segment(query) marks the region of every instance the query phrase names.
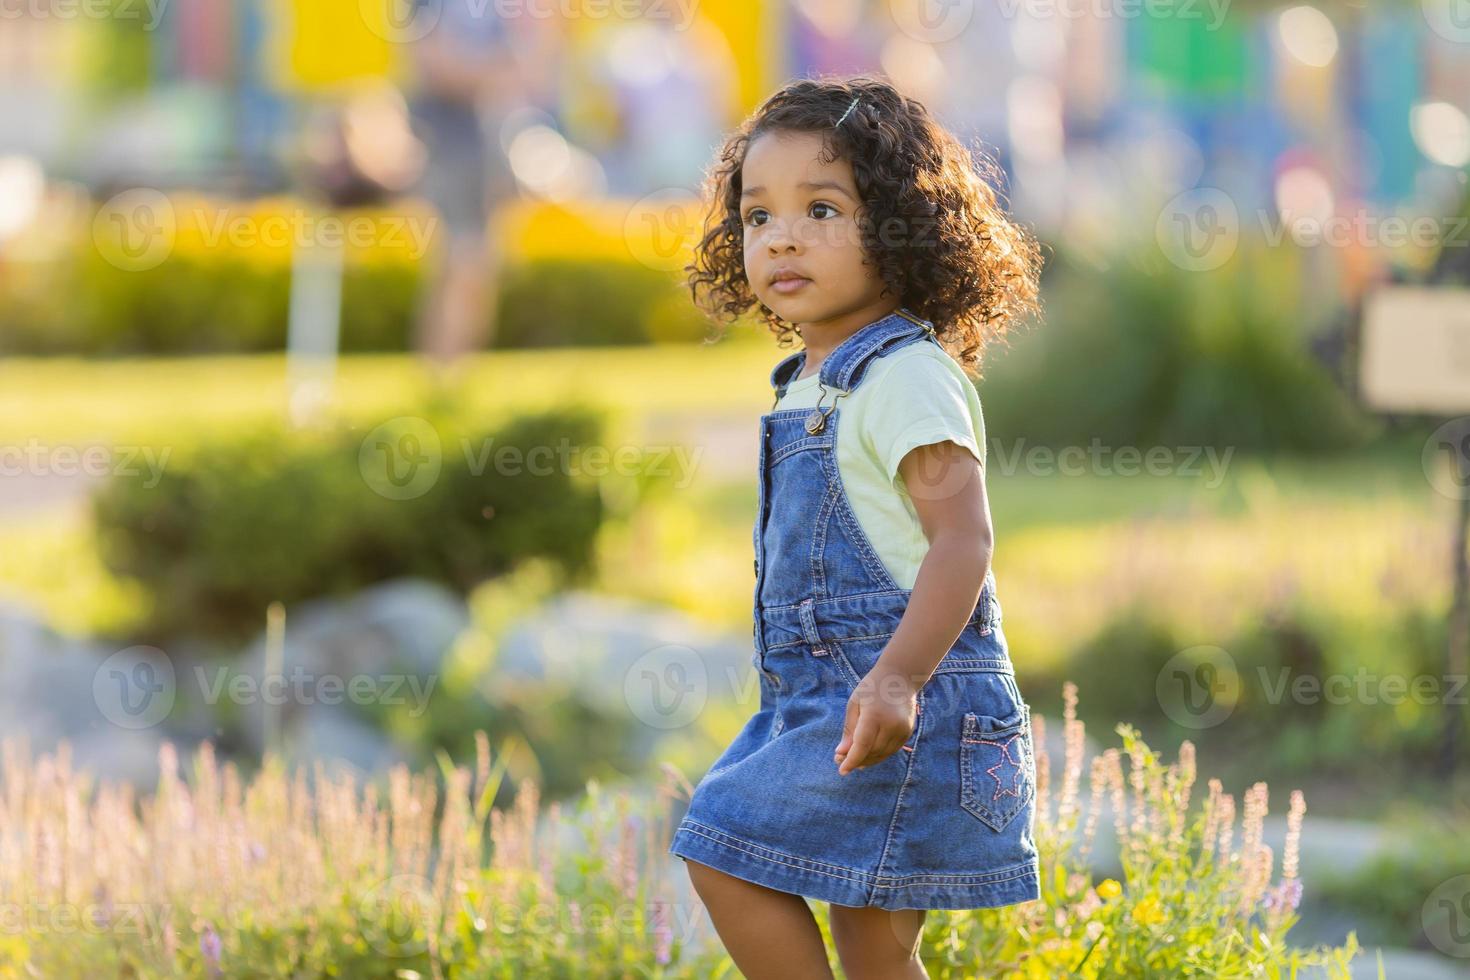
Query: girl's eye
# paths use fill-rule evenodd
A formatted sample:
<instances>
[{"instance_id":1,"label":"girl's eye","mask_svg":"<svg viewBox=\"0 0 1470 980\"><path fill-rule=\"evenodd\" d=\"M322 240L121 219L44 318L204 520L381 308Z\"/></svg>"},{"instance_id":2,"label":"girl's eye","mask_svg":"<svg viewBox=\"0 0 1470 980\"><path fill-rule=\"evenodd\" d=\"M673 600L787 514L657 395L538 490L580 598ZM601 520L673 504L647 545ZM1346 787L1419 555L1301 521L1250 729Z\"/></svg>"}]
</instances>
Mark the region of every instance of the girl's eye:
<instances>
[{"instance_id":1,"label":"girl's eye","mask_svg":"<svg viewBox=\"0 0 1470 980\"><path fill-rule=\"evenodd\" d=\"M809 214L814 218L823 219L837 215L839 211L833 206L824 202L815 202L809 209ZM818 213L820 211L825 211L829 213L824 214Z\"/></svg>"},{"instance_id":2,"label":"girl's eye","mask_svg":"<svg viewBox=\"0 0 1470 980\"><path fill-rule=\"evenodd\" d=\"M745 224L754 226L762 224L768 215L764 208L755 208L746 214Z\"/></svg>"}]
</instances>

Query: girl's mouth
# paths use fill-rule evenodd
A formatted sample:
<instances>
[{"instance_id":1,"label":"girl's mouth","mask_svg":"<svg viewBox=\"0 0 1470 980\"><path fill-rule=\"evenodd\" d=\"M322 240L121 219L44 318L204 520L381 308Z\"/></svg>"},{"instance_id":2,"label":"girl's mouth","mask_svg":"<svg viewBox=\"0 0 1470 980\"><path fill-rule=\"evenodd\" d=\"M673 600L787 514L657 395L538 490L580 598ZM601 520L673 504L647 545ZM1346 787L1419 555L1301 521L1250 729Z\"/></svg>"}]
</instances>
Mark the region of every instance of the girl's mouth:
<instances>
[{"instance_id":1,"label":"girl's mouth","mask_svg":"<svg viewBox=\"0 0 1470 980\"><path fill-rule=\"evenodd\" d=\"M810 279L798 277L776 279L771 284L771 289L779 294L786 295L795 293L811 283Z\"/></svg>"}]
</instances>

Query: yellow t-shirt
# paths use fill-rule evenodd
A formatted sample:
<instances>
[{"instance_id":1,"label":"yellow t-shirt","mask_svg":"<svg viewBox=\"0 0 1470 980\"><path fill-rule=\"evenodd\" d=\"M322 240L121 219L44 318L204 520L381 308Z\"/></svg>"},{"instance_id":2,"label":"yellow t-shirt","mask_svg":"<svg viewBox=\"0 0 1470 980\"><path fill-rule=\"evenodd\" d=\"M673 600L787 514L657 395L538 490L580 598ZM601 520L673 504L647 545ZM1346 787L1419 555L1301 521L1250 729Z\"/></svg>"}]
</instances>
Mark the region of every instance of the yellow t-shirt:
<instances>
[{"instance_id":1,"label":"yellow t-shirt","mask_svg":"<svg viewBox=\"0 0 1470 980\"><path fill-rule=\"evenodd\" d=\"M950 440L971 450L983 468L986 458L984 421L978 391L959 363L939 345L925 338L870 362L859 386L836 401L838 414L836 454L839 473L856 518L899 588L912 589L929 544L898 469L905 454L919 446ZM814 407L821 392L818 373L791 382L774 410ZM824 409L833 403L830 388L822 399Z\"/></svg>"}]
</instances>

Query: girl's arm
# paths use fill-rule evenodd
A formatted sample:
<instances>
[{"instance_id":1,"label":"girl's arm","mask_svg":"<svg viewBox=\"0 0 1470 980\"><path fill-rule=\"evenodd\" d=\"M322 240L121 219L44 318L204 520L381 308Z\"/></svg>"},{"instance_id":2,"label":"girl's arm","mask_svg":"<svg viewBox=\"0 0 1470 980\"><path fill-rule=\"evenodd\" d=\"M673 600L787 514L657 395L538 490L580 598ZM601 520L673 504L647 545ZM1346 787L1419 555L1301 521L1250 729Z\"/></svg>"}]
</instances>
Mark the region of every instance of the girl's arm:
<instances>
[{"instance_id":1,"label":"girl's arm","mask_svg":"<svg viewBox=\"0 0 1470 980\"><path fill-rule=\"evenodd\" d=\"M983 472L972 452L949 440L913 448L902 459L899 469L929 543L901 622L872 669L865 675L849 702L844 735L834 754L841 774L877 762L898 751L914 731L916 695L959 636L976 607L992 557L993 537Z\"/></svg>"},{"instance_id":2,"label":"girl's arm","mask_svg":"<svg viewBox=\"0 0 1470 980\"><path fill-rule=\"evenodd\" d=\"M939 661L954 644L976 607L993 555L993 535L983 472L973 453L950 440L910 450L899 467L930 546L919 568L908 608L878 663L889 671L914 675L916 691L926 683Z\"/></svg>"}]
</instances>

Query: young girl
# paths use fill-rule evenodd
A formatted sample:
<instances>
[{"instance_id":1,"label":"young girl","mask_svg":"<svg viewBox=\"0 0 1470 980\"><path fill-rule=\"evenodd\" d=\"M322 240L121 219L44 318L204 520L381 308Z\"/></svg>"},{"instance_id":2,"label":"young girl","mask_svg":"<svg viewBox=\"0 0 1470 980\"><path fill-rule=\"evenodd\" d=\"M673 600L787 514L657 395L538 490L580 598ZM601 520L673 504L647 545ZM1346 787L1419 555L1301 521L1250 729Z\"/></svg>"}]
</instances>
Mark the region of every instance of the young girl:
<instances>
[{"instance_id":1,"label":"young girl","mask_svg":"<svg viewBox=\"0 0 1470 980\"><path fill-rule=\"evenodd\" d=\"M805 897L829 902L831 931L848 977L926 977L916 954L926 910L1001 906L1038 899L1038 863L1031 829L1035 781L1028 706L1016 684L991 568L992 534L984 481L985 437L980 401L964 367L978 367L981 347L1037 308L1038 245L1002 211L967 150L913 101L878 79L795 81L776 93L726 141L708 181L715 212L689 269L694 298L707 310L733 319L755 307L785 345L794 332L804 344L771 372L776 401L761 420L759 507L755 525L754 657L760 678L760 708L700 782L671 841L728 950L746 977L831 977L826 951Z\"/></svg>"}]
</instances>

